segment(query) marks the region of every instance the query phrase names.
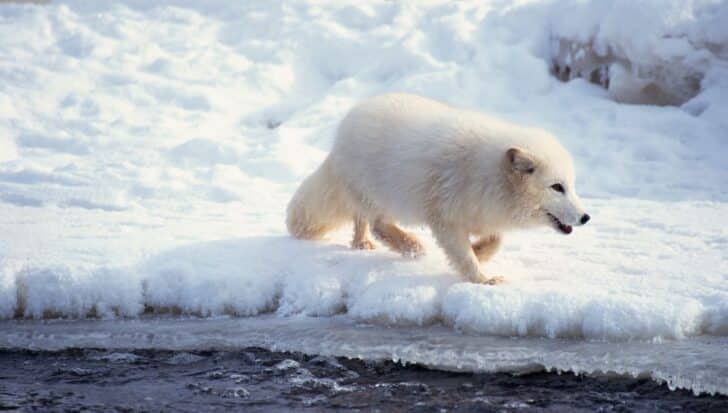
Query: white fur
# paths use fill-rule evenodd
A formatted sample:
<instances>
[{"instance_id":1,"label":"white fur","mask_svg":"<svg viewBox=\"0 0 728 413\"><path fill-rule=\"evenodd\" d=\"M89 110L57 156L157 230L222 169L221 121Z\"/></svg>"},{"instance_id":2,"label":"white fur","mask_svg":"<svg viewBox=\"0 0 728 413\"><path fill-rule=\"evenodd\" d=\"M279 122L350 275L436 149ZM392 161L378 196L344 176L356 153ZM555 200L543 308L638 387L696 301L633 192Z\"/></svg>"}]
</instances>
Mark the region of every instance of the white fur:
<instances>
[{"instance_id":1,"label":"white fur","mask_svg":"<svg viewBox=\"0 0 728 413\"><path fill-rule=\"evenodd\" d=\"M319 238L331 229L355 217L363 217L373 222L378 221L430 225L434 235L460 273L472 281L487 281L491 279L482 274L469 240L470 235L499 239L502 232L514 228L553 223L546 211L564 224L577 225L584 214L575 191L573 163L569 154L552 135L543 130L518 126L475 112L459 110L419 96L400 94L391 94L368 99L353 108L341 123L331 152L321 167L302 184L288 207L288 228L298 238ZM555 183L561 183L567 192L563 195L550 188ZM506 155L512 147L514 157Z\"/></svg>"}]
</instances>

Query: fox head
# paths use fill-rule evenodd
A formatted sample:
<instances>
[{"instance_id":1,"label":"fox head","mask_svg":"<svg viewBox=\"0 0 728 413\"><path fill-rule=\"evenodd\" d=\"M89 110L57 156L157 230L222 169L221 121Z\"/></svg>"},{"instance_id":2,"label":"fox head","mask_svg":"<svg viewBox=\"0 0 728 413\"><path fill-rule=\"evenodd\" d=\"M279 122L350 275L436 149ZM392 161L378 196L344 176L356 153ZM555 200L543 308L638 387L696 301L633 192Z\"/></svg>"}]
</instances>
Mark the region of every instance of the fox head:
<instances>
[{"instance_id":1,"label":"fox head","mask_svg":"<svg viewBox=\"0 0 728 413\"><path fill-rule=\"evenodd\" d=\"M512 186L518 211L517 216L521 225L550 225L558 231L565 234L571 233L573 226L583 225L590 220L590 216L585 212L577 195L575 185L575 176L573 163L567 151L559 146L552 146L547 154L533 154L524 149L517 147L512 147L506 151L504 163L508 180Z\"/></svg>"}]
</instances>

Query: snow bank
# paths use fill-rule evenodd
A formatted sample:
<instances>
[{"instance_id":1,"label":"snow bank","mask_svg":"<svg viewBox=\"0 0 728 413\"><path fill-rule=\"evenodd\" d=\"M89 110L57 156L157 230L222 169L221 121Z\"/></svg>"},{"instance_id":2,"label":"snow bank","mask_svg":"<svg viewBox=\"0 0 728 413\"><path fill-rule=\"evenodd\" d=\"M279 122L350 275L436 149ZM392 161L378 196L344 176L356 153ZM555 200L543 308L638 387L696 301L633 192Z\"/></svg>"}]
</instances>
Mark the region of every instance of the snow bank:
<instances>
[{"instance_id":1,"label":"snow bank","mask_svg":"<svg viewBox=\"0 0 728 413\"><path fill-rule=\"evenodd\" d=\"M552 53L558 66L557 71L562 78L582 77L605 85L614 98L621 101L635 103L682 104L694 97L702 90L712 88L711 81L702 82L706 77L725 76L728 62L728 29L725 23L728 19L728 4L724 1L644 1L640 2L620 1L607 2L593 1L567 1L560 4L568 13L549 11L549 21L554 41ZM687 106L694 112L696 103ZM704 95L699 101L706 101Z\"/></svg>"},{"instance_id":2,"label":"snow bank","mask_svg":"<svg viewBox=\"0 0 728 413\"><path fill-rule=\"evenodd\" d=\"M611 340L677 339L704 334L725 335L728 331L728 297L722 279L709 276L700 278L700 286L695 286L696 276L689 277L679 268L687 263L667 256L663 266L652 266L649 259L631 263L632 268L609 263L611 253L580 258L562 268L559 260L569 259L567 255L549 261L534 253L538 246L528 234L518 234L511 245L519 249L504 251L489 268L506 272L508 283L494 287L462 282L453 272L430 237L425 238L429 253L422 259L410 260L384 250L360 251L345 247L346 234L340 233L333 241L309 242L283 237L267 236L192 244L159 254L128 270L97 269L85 272L59 268L4 270L0 305L4 319L18 315L26 318L137 317L145 312L183 314L207 317L224 315L249 316L272 312L281 317L304 315L323 317L343 313L355 320L384 325L429 325L441 323L469 333L503 336L525 336ZM580 240L543 233L561 248L573 249Z\"/></svg>"},{"instance_id":3,"label":"snow bank","mask_svg":"<svg viewBox=\"0 0 728 413\"><path fill-rule=\"evenodd\" d=\"M530 288L503 289L477 288L465 284L449 291L444 303L444 311L447 320L452 320L456 326L466 331L488 334L507 336L581 337L603 339L617 338L638 339L661 337L676 338L700 334L704 318L709 314L697 300L672 297L668 301L658 298L635 294L611 295L599 292L584 295L582 291L547 290L535 291Z\"/></svg>"},{"instance_id":4,"label":"snow bank","mask_svg":"<svg viewBox=\"0 0 728 413\"><path fill-rule=\"evenodd\" d=\"M73 273L67 268L31 268L20 271L15 278L15 287L17 294L16 310L20 310L24 316L33 318L54 317L80 317L95 316L105 318L117 316L135 316L142 310L141 299L141 284L122 271L101 268L87 273L79 272Z\"/></svg>"}]
</instances>

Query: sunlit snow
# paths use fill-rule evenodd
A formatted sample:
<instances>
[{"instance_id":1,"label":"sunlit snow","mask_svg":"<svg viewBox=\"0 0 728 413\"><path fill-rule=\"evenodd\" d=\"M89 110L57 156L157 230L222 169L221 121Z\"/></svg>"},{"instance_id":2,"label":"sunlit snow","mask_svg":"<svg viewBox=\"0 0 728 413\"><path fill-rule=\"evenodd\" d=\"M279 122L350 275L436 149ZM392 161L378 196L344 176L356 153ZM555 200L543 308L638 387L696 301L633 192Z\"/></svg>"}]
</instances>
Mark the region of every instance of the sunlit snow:
<instances>
[{"instance_id":1,"label":"sunlit snow","mask_svg":"<svg viewBox=\"0 0 728 413\"><path fill-rule=\"evenodd\" d=\"M0 346L49 348L68 345L109 345L107 341L57 341L57 324L21 320L64 318L67 331L138 331L173 325L179 317L199 317L190 328L205 331L222 320L273 320L282 330L277 347L296 350L294 332L369 328L403 360L450 368L495 369L468 362L468 337L477 337L515 365L537 363L562 370L646 373L680 387L728 394L724 371L709 370L728 363L728 1L536 1L460 2L438 1L199 1L121 2L54 1L47 5L0 4L0 319ZM553 132L574 155L579 190L593 220L567 237L547 228L510 234L487 270L508 280L496 287L463 283L452 270L425 228L411 228L425 240L428 255L418 260L404 259L382 247L366 252L349 250L350 228L318 242L292 240L284 229L285 207L297 185L327 154L337 122L357 100L391 90L416 93ZM552 73L559 40L590 46L594 52L628 62L633 72L610 71L616 76L609 90L579 78L563 83ZM698 79L679 106L631 105L615 101L615 93L651 76L663 87L683 88L682 79ZM436 350L404 352L396 347L416 338L418 331L436 331L436 342L452 351L448 359L425 358ZM380 345L337 337L332 354L387 358ZM667 357L644 362L644 353L682 351L692 343L696 352L675 370ZM276 345L276 334L229 338L228 345ZM549 355L565 339L573 352ZM617 360L596 362L601 348ZM220 343L199 339L202 347ZM387 339L390 328L402 334Z\"/></svg>"}]
</instances>

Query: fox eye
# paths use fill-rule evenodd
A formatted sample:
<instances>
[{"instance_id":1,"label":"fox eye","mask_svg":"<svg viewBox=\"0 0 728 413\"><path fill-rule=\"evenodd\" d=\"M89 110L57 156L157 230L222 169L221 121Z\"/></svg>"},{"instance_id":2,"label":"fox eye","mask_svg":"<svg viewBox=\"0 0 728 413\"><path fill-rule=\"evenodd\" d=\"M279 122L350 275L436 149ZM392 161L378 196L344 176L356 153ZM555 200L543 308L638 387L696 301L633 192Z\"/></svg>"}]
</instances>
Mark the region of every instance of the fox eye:
<instances>
[{"instance_id":1,"label":"fox eye","mask_svg":"<svg viewBox=\"0 0 728 413\"><path fill-rule=\"evenodd\" d=\"M565 193L565 191L562 185L558 183L556 184L554 184L550 187L554 190L561 193Z\"/></svg>"}]
</instances>

